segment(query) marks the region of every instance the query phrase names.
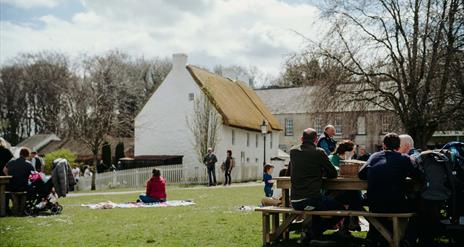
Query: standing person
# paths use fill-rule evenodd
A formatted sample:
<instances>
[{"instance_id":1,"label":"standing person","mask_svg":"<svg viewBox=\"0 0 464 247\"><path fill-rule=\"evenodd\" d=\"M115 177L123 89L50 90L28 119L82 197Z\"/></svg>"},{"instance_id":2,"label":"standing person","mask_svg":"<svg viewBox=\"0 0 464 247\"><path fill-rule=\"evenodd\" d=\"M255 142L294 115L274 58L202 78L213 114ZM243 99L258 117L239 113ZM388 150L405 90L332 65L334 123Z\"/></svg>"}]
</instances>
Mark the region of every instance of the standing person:
<instances>
[{"instance_id":1,"label":"standing person","mask_svg":"<svg viewBox=\"0 0 464 247\"><path fill-rule=\"evenodd\" d=\"M212 148L208 148L208 154L205 156L203 161L205 165L207 168L209 182L209 186L216 186L217 184L215 170L215 165L217 161L217 157L216 156L213 152L213 150Z\"/></svg>"},{"instance_id":2,"label":"standing person","mask_svg":"<svg viewBox=\"0 0 464 247\"><path fill-rule=\"evenodd\" d=\"M317 147L319 147L323 149L325 151L326 155L330 155L331 153L335 151L336 145L337 142L333 139L333 135L334 137L336 133L335 127L332 125L328 125L324 128L324 132L323 134L319 139L317 143Z\"/></svg>"},{"instance_id":3,"label":"standing person","mask_svg":"<svg viewBox=\"0 0 464 247\"><path fill-rule=\"evenodd\" d=\"M316 147L317 139L317 132L311 128L304 130L301 140L302 144L293 147L290 151L290 162L289 167L291 179L291 199L292 207L298 210L342 210L343 206L332 198L325 196L321 194L322 182L322 177L333 178L337 177L337 172L335 168L330 162L324 150ZM307 243L314 239L320 238L325 230L334 225L339 221L338 217L327 219L323 219L318 216L313 216L312 227L305 230L305 234L303 241Z\"/></svg>"},{"instance_id":4,"label":"standing person","mask_svg":"<svg viewBox=\"0 0 464 247\"><path fill-rule=\"evenodd\" d=\"M402 154L398 151L400 147L400 137L395 133L389 133L384 136L383 141L384 151L374 153L360 170L358 175L360 179L368 181L367 198L368 205L371 212L380 213L400 213L410 211L410 203L406 195L406 177L410 177L414 178L418 176L418 172L414 167L410 158L406 155ZM384 241L378 232L373 228L369 228L368 240L374 243ZM384 220L380 220L382 224L389 225L390 223Z\"/></svg>"},{"instance_id":5,"label":"standing person","mask_svg":"<svg viewBox=\"0 0 464 247\"><path fill-rule=\"evenodd\" d=\"M263 173L263 180L265 184L264 187L265 196L268 197L272 197L273 195L273 185L274 181L272 179L272 174L274 166L270 165L271 164L267 164L264 166Z\"/></svg>"},{"instance_id":6,"label":"standing person","mask_svg":"<svg viewBox=\"0 0 464 247\"><path fill-rule=\"evenodd\" d=\"M7 144L5 140L4 139L0 137L0 176L4 176L5 175L3 171L4 168L9 161L14 157L10 150L7 148Z\"/></svg>"},{"instance_id":7,"label":"standing person","mask_svg":"<svg viewBox=\"0 0 464 247\"><path fill-rule=\"evenodd\" d=\"M359 150L359 154L358 154L356 159L362 161L367 161L369 158L371 154L367 152L365 147L361 146L360 146Z\"/></svg>"},{"instance_id":8,"label":"standing person","mask_svg":"<svg viewBox=\"0 0 464 247\"><path fill-rule=\"evenodd\" d=\"M225 180L223 185L225 186L227 185L231 185L231 172L232 170L235 166L235 160L232 156L232 152L231 150L227 150L227 157L225 161L223 163L221 167L221 168L225 174Z\"/></svg>"},{"instance_id":9,"label":"standing person","mask_svg":"<svg viewBox=\"0 0 464 247\"><path fill-rule=\"evenodd\" d=\"M93 175L91 171L90 170L89 166L86 166L84 172L84 177L91 177Z\"/></svg>"},{"instance_id":10,"label":"standing person","mask_svg":"<svg viewBox=\"0 0 464 247\"><path fill-rule=\"evenodd\" d=\"M165 202L167 197L166 192L166 188L165 190L166 183L165 179L161 176L161 174L160 170L154 169L152 171L152 178L149 179L146 184L146 194L143 194L139 196L139 198L142 202L146 203L150 203Z\"/></svg>"}]
</instances>

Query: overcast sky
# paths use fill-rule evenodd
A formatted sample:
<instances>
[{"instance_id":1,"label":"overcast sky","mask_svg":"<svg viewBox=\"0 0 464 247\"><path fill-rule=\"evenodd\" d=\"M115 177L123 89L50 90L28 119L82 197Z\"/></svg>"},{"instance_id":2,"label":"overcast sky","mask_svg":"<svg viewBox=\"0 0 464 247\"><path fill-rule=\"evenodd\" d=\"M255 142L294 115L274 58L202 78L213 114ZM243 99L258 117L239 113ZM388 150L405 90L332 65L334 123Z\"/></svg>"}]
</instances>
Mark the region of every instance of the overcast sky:
<instances>
[{"instance_id":1,"label":"overcast sky","mask_svg":"<svg viewBox=\"0 0 464 247\"><path fill-rule=\"evenodd\" d=\"M1 15L0 26L0 63L4 63L19 53L47 50L55 50L74 56L82 53L101 54L109 50L116 49L134 55L170 57L172 53L184 52L189 56L189 63L210 68L217 64L228 65L256 66L263 71L275 75L281 70L283 60L287 54L301 49L304 45L304 40L294 32L302 33L307 37L316 40L324 25L318 22L318 9L306 1L294 0L283 1L275 0L146 0L128 0L0 0Z\"/></svg>"}]
</instances>

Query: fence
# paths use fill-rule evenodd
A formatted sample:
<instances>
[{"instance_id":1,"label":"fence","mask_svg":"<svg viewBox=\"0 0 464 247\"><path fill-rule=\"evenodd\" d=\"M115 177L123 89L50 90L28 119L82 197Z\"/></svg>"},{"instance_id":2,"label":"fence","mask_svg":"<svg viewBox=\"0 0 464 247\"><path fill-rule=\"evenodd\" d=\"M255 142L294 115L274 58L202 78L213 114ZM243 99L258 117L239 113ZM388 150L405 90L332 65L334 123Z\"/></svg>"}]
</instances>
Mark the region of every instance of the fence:
<instances>
[{"instance_id":1,"label":"fence","mask_svg":"<svg viewBox=\"0 0 464 247\"><path fill-rule=\"evenodd\" d=\"M142 168L130 169L96 174L96 189L121 188L140 188L145 186L147 179L151 177L153 167L146 167ZM167 166L157 166L156 168L160 170L162 175L166 180L167 184L204 184L208 183L208 178L206 166L196 167L188 171L181 165L169 165ZM239 165L234 168L231 175L233 182L255 181L262 176L261 166L257 165ZM76 187L77 190L90 190L92 177L81 177ZM216 168L217 183L223 183L224 179L223 173L217 165Z\"/></svg>"}]
</instances>

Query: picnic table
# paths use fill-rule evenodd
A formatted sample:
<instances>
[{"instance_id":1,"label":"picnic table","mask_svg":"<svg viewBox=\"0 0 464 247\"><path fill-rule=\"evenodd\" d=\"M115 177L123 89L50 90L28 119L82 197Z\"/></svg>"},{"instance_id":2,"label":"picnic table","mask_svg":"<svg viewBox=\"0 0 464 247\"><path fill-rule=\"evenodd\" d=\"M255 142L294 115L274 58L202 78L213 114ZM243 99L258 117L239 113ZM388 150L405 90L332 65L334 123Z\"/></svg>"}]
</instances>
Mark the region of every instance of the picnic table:
<instances>
[{"instance_id":1,"label":"picnic table","mask_svg":"<svg viewBox=\"0 0 464 247\"><path fill-rule=\"evenodd\" d=\"M13 177L11 176L0 176L0 215L1 217L6 216L6 195L5 197L6 186L9 182L9 180Z\"/></svg>"},{"instance_id":2,"label":"picnic table","mask_svg":"<svg viewBox=\"0 0 464 247\"><path fill-rule=\"evenodd\" d=\"M297 211L290 207L290 198L289 191L291 187L291 177L275 177L276 187L282 189L282 200L283 202L281 207L267 207L257 208L256 211L262 212L263 224L263 243L268 244L280 238L289 239L289 227L298 216L312 216L316 215L321 216L363 216L372 226L376 228L387 241L391 247L399 247L400 241L404 235L408 219L414 215L413 213L406 213L384 214L361 211L341 210L319 211ZM324 178L322 184L322 188L328 190L367 190L368 185L367 181L361 180L356 177L339 177L331 179ZM377 218L388 218L392 220L393 230L391 231L383 226ZM416 192L419 188L417 183L410 179L407 179L408 190ZM283 216L281 222L279 215ZM270 225L272 218L272 230Z\"/></svg>"}]
</instances>

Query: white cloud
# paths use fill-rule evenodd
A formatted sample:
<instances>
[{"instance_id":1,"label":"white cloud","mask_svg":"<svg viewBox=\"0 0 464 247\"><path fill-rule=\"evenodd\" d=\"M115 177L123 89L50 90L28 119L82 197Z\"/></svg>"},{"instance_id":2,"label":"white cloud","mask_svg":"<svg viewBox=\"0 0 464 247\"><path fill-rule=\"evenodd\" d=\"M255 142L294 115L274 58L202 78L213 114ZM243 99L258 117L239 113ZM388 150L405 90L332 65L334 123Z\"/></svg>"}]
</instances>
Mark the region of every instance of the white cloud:
<instances>
[{"instance_id":1,"label":"white cloud","mask_svg":"<svg viewBox=\"0 0 464 247\"><path fill-rule=\"evenodd\" d=\"M59 0L1 0L2 3L4 3L15 6L19 8L28 9L35 7L46 7L50 8L54 7L58 5Z\"/></svg>"},{"instance_id":2,"label":"white cloud","mask_svg":"<svg viewBox=\"0 0 464 247\"><path fill-rule=\"evenodd\" d=\"M182 0L160 1L135 1L125 0L113 1L93 0L84 2L85 11L76 14L68 21L51 16L43 16L39 20L44 24L43 28L37 29L29 23L15 23L2 21L2 34L0 38L0 61L3 62L21 52L31 52L43 50L57 50L73 55L84 52L100 54L112 49L119 49L130 54L149 56L169 56L173 53L184 52L189 54L189 63L210 67L216 64L231 65L254 65L267 72L277 74L285 55L301 48L302 40L295 32L300 32L311 38L317 39L319 25L317 21L318 9L308 4L290 4L277 0L216 0L190 1Z\"/></svg>"}]
</instances>

